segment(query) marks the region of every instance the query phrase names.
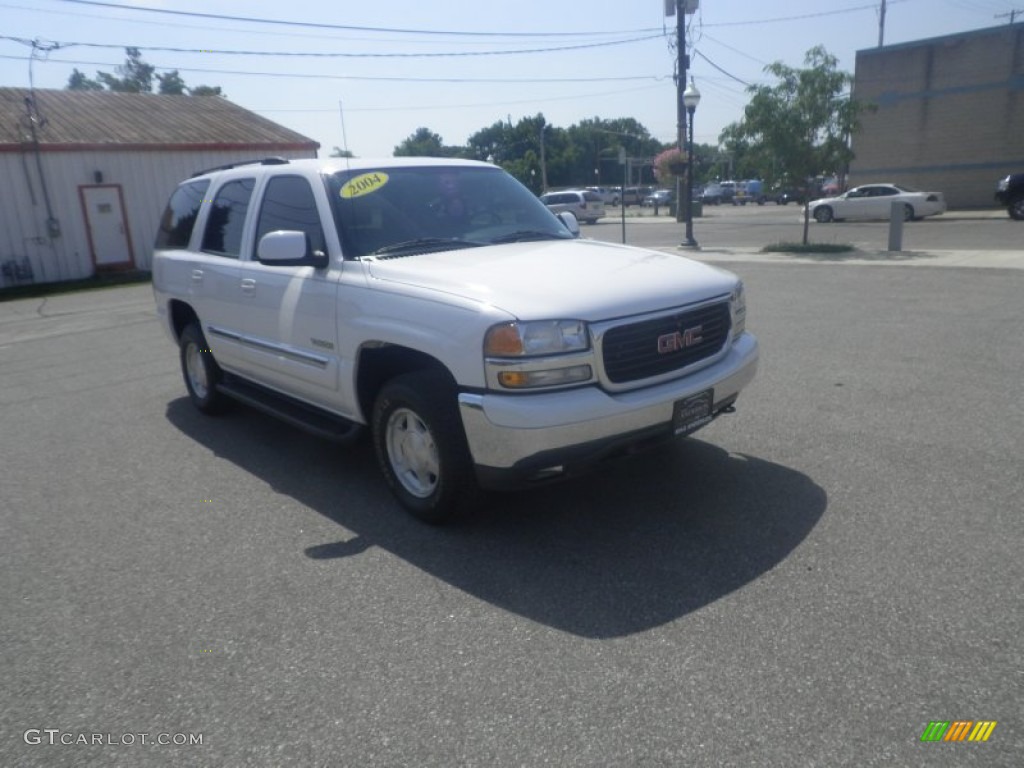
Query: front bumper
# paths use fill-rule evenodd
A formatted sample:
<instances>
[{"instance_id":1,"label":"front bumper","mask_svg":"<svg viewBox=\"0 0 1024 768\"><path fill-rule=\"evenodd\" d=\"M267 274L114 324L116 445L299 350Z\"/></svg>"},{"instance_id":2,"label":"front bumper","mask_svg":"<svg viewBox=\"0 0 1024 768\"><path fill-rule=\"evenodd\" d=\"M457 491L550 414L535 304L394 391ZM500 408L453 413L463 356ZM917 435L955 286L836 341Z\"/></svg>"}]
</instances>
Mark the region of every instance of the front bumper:
<instances>
[{"instance_id":1,"label":"front bumper","mask_svg":"<svg viewBox=\"0 0 1024 768\"><path fill-rule=\"evenodd\" d=\"M651 441L670 437L674 402L708 389L713 389L713 414L717 414L732 404L741 390L755 377L758 360L758 342L752 334L743 333L720 361L695 373L662 384L612 395L596 387L528 395L460 393L459 406L467 439L481 485L493 488L515 487L566 474L605 457Z\"/></svg>"}]
</instances>

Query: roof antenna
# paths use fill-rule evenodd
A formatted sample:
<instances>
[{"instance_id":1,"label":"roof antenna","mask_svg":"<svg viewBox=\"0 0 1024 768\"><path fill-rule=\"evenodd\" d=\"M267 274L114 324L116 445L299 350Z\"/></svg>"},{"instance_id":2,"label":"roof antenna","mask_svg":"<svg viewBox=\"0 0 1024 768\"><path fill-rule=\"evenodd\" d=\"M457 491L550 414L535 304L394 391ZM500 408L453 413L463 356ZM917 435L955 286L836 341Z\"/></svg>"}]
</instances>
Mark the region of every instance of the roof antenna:
<instances>
[{"instance_id":1,"label":"roof antenna","mask_svg":"<svg viewBox=\"0 0 1024 768\"><path fill-rule=\"evenodd\" d=\"M350 162L351 154L348 147L342 100L339 100L339 110L342 133L343 146L343 150L346 161L347 168L350 168Z\"/></svg>"}]
</instances>

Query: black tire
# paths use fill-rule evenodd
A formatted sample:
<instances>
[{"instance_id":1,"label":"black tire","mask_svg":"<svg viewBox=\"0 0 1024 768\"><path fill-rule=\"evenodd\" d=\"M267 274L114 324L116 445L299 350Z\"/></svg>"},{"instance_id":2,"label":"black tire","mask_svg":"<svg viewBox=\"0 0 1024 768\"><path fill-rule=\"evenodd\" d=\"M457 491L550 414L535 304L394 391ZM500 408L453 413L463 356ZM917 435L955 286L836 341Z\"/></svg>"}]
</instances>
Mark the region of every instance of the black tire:
<instances>
[{"instance_id":1,"label":"black tire","mask_svg":"<svg viewBox=\"0 0 1024 768\"><path fill-rule=\"evenodd\" d=\"M908 204L904 204L903 219L906 223L906 221L913 221L915 218L915 212L913 207Z\"/></svg>"},{"instance_id":2,"label":"black tire","mask_svg":"<svg viewBox=\"0 0 1024 768\"><path fill-rule=\"evenodd\" d=\"M196 323L189 323L182 332L179 340L181 368L187 391L194 406L202 412L210 415L222 412L227 404L227 398L218 391L216 387L221 381L223 374L206 342L204 335Z\"/></svg>"},{"instance_id":3,"label":"black tire","mask_svg":"<svg viewBox=\"0 0 1024 768\"><path fill-rule=\"evenodd\" d=\"M458 409L456 387L448 373L438 370L425 370L400 375L385 384L377 397L372 414L372 438L379 466L390 489L405 509L420 520L432 524L447 523L471 511L479 502L480 494Z\"/></svg>"},{"instance_id":4,"label":"black tire","mask_svg":"<svg viewBox=\"0 0 1024 768\"><path fill-rule=\"evenodd\" d=\"M1015 220L1024 220L1024 196L1021 196L1010 202L1008 206L1008 213L1010 217Z\"/></svg>"},{"instance_id":5,"label":"black tire","mask_svg":"<svg viewBox=\"0 0 1024 768\"><path fill-rule=\"evenodd\" d=\"M828 223L833 221L833 212L831 208L827 206L819 206L813 210L813 216L816 221L820 223Z\"/></svg>"}]
</instances>

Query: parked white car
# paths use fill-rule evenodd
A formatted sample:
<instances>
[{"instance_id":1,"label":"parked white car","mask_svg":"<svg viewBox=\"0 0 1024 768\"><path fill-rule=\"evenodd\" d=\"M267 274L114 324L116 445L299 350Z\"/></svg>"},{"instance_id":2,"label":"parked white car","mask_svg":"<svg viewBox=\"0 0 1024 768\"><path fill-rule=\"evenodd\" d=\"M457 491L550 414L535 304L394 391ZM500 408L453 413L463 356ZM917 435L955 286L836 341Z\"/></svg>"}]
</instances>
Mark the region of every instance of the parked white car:
<instances>
[{"instance_id":1,"label":"parked white car","mask_svg":"<svg viewBox=\"0 0 1024 768\"><path fill-rule=\"evenodd\" d=\"M592 186L585 189L598 194L607 205L614 206L618 206L619 203L620 193L618 189L613 187L604 187Z\"/></svg>"},{"instance_id":2,"label":"parked white car","mask_svg":"<svg viewBox=\"0 0 1024 768\"><path fill-rule=\"evenodd\" d=\"M890 218L892 202L902 203L902 214L905 221L941 214L945 212L947 207L943 194L939 192L923 192L906 186L889 183L860 185L841 195L814 200L809 203L810 213L817 222L826 223L836 220L855 219L867 219L886 220Z\"/></svg>"},{"instance_id":3,"label":"parked white car","mask_svg":"<svg viewBox=\"0 0 1024 768\"><path fill-rule=\"evenodd\" d=\"M598 193L587 190L568 190L556 192L550 192L541 196L540 200L554 213L571 212L578 221L593 224L606 215L605 202Z\"/></svg>"}]
</instances>

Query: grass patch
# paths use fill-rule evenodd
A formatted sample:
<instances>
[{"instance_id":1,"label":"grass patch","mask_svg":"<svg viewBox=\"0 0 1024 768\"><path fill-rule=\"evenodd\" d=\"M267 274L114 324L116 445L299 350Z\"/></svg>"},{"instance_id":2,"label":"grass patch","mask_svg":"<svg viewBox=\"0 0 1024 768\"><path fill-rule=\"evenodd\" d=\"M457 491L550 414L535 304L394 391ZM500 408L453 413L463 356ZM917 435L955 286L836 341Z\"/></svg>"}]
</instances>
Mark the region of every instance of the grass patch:
<instances>
[{"instance_id":1,"label":"grass patch","mask_svg":"<svg viewBox=\"0 0 1024 768\"><path fill-rule=\"evenodd\" d=\"M763 253L779 252L784 253L848 253L857 250L854 246L849 244L829 243L791 243L781 242L779 243L767 245L762 248Z\"/></svg>"},{"instance_id":2,"label":"grass patch","mask_svg":"<svg viewBox=\"0 0 1024 768\"><path fill-rule=\"evenodd\" d=\"M48 283L36 283L11 286L0 288L0 302L26 298L42 297L51 295L84 291L102 289L124 285L151 282L151 273L147 271L136 270L95 276L79 280Z\"/></svg>"}]
</instances>

